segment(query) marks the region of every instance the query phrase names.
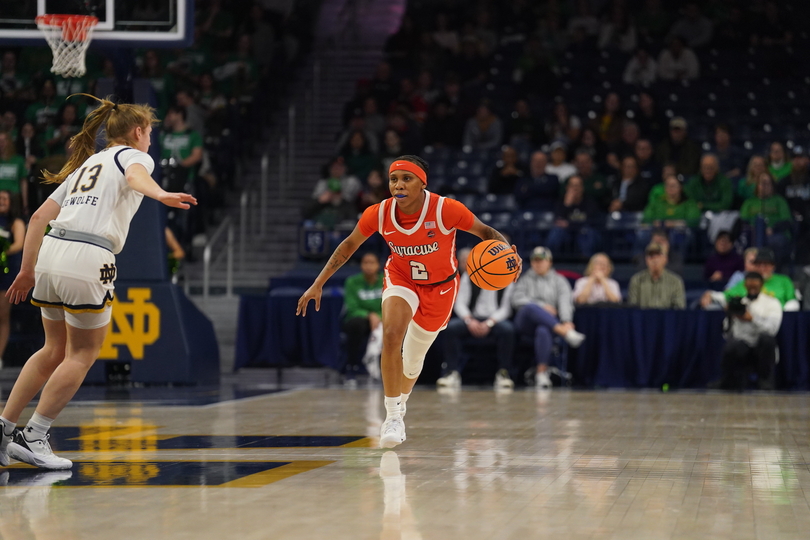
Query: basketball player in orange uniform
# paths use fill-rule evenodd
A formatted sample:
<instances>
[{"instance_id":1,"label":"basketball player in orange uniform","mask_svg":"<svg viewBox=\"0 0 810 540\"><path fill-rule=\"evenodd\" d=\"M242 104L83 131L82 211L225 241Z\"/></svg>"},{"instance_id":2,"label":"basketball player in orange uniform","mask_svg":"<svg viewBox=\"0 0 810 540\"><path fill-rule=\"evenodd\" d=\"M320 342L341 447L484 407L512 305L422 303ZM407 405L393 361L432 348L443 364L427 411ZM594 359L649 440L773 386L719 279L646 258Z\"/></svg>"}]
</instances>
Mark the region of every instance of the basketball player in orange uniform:
<instances>
[{"instance_id":1,"label":"basketball player in orange uniform","mask_svg":"<svg viewBox=\"0 0 810 540\"><path fill-rule=\"evenodd\" d=\"M384 448L394 447L405 440L404 417L408 398L421 371L426 353L440 331L445 328L450 318L459 283L459 274L455 251L456 229L465 230L485 240L493 239L506 241L498 231L484 224L460 202L442 197L426 191L428 164L419 157L406 155L396 159L389 168L389 187L392 197L366 209L351 235L338 246L313 284L299 300L296 313L305 316L309 300L315 300L315 309L319 310L323 285L352 255L367 238L377 231L381 234L392 251L385 265L382 311L383 343L381 366L387 416L381 428L380 446ZM522 269L522 260L516 254L518 261L517 279Z\"/></svg>"}]
</instances>

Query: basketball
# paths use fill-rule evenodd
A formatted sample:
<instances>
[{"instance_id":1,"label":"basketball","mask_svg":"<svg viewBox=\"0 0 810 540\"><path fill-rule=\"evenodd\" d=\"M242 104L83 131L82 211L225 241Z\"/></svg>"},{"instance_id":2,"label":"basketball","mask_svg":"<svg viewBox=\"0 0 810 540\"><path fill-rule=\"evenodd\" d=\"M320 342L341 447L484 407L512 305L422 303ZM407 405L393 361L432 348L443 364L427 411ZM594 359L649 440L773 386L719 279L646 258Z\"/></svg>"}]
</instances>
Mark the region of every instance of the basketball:
<instances>
[{"instance_id":1,"label":"basketball","mask_svg":"<svg viewBox=\"0 0 810 540\"><path fill-rule=\"evenodd\" d=\"M485 290L500 290L512 283L518 270L518 260L511 246L499 240L485 240L473 247L468 257L466 266L467 272L473 284Z\"/></svg>"}]
</instances>

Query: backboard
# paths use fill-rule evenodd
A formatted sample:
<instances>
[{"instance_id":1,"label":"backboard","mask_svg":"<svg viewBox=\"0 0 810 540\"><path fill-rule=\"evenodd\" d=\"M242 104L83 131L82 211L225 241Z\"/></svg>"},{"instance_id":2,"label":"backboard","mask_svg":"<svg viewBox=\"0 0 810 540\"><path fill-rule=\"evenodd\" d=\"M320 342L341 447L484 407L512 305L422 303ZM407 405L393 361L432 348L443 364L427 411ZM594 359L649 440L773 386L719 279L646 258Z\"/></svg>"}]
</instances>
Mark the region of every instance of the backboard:
<instances>
[{"instance_id":1,"label":"backboard","mask_svg":"<svg viewBox=\"0 0 810 540\"><path fill-rule=\"evenodd\" d=\"M44 45L44 38L34 22L36 16L46 14L92 15L100 19L93 36L93 43L102 45L134 47L180 47L190 45L193 39L193 0L0 0L0 45Z\"/></svg>"}]
</instances>

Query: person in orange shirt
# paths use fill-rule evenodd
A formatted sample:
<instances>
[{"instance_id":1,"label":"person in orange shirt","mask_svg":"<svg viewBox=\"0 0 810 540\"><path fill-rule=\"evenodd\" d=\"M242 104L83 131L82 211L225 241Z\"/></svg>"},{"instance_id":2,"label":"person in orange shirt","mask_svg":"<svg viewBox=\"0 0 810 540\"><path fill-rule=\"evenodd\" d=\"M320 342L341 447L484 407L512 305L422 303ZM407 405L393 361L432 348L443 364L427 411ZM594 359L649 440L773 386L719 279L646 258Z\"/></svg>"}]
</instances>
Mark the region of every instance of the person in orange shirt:
<instances>
[{"instance_id":1,"label":"person in orange shirt","mask_svg":"<svg viewBox=\"0 0 810 540\"><path fill-rule=\"evenodd\" d=\"M315 300L315 309L319 311L322 289L327 280L344 264L367 238L376 232L381 234L392 251L385 265L382 311L383 343L381 366L387 416L381 427L380 447L392 448L405 440L404 416L406 411L406 403L421 371L426 353L440 331L444 329L450 319L459 284L459 276L455 245L456 229L465 230L484 240L506 240L499 232L483 223L460 202L442 197L427 191L428 163L416 156L405 155L397 158L389 167L389 187L392 197L367 208L350 236L338 246L313 284L299 299L296 314L306 316L308 301ZM518 269L514 280L521 274L522 262L513 245Z\"/></svg>"}]
</instances>

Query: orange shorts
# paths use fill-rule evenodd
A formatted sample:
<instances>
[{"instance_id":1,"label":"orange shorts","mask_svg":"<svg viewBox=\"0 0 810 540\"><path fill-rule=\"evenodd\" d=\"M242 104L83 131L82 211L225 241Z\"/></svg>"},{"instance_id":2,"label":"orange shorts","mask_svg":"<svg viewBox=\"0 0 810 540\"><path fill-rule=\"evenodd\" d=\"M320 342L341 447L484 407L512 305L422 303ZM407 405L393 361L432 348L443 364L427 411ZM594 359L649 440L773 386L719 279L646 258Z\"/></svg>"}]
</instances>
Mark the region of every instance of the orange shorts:
<instances>
[{"instance_id":1,"label":"orange shorts","mask_svg":"<svg viewBox=\"0 0 810 540\"><path fill-rule=\"evenodd\" d=\"M452 314L454 303L458 292L459 280L458 275L447 282L435 285L417 285L410 279L404 277L395 271L386 268L382 298L383 302L389 297L394 296L402 298L407 301L412 310L414 323L424 330L430 332L437 332L443 330L447 325Z\"/></svg>"}]
</instances>

